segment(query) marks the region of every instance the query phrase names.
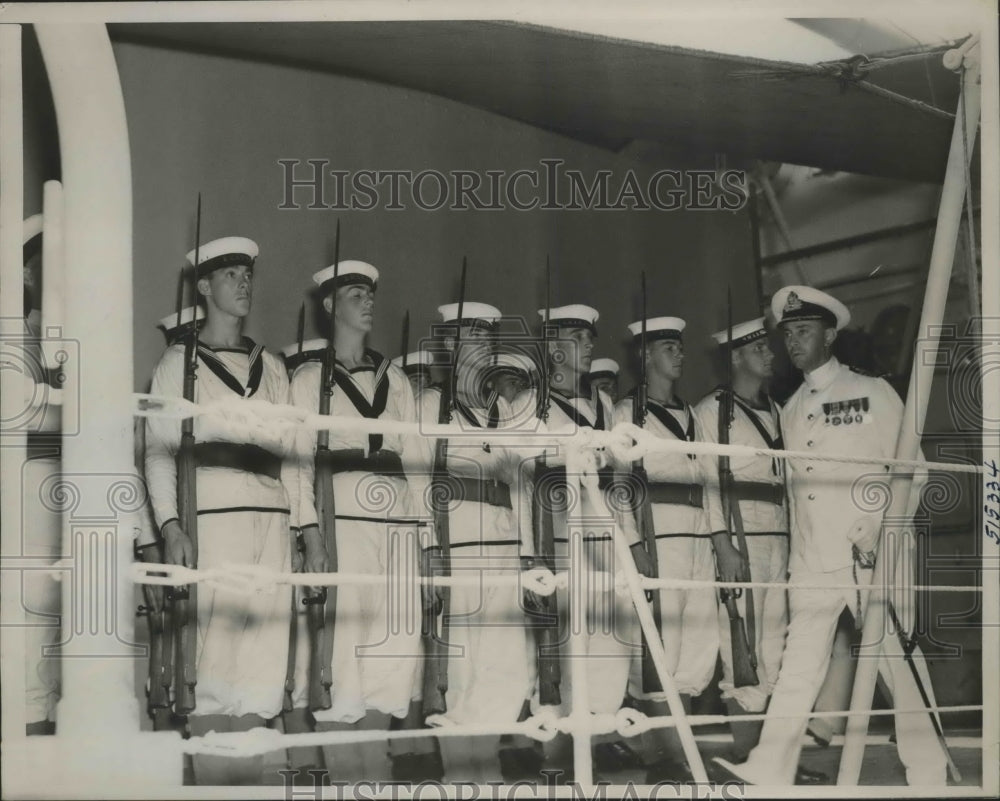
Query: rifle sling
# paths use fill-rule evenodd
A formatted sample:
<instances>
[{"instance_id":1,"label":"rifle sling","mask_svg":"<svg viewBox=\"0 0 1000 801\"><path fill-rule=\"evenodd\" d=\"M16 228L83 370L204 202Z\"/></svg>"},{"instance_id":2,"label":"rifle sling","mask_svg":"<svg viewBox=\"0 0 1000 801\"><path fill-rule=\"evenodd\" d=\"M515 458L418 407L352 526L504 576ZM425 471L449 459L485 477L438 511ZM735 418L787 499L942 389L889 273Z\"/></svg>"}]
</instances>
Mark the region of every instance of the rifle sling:
<instances>
[{"instance_id":1,"label":"rifle sling","mask_svg":"<svg viewBox=\"0 0 1000 801\"><path fill-rule=\"evenodd\" d=\"M243 471L279 480L282 458L257 445L216 441L194 443L193 454L196 466L202 468L222 468Z\"/></svg>"}]
</instances>

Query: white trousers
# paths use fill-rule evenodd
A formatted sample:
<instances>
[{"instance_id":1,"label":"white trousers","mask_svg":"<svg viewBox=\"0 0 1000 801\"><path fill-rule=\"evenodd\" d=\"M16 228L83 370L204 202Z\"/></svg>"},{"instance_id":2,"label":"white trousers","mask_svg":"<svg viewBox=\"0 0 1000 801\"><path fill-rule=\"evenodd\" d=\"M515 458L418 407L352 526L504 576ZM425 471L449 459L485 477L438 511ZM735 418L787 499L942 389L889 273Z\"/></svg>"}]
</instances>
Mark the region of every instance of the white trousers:
<instances>
[{"instance_id":1,"label":"white trousers","mask_svg":"<svg viewBox=\"0 0 1000 801\"><path fill-rule=\"evenodd\" d=\"M274 717L281 711L287 663L291 593L291 586L279 586L266 589L249 596L203 584L198 587L198 642L196 704L194 715L258 715L266 719ZM199 568L212 568L228 564L258 565L277 571L287 571L290 567L288 515L280 512L234 511L215 514L198 514Z\"/></svg>"},{"instance_id":2,"label":"white trousers","mask_svg":"<svg viewBox=\"0 0 1000 801\"><path fill-rule=\"evenodd\" d=\"M556 592L560 618L561 692L563 715L572 712L572 686L585 672L589 712L611 715L621 708L628 686L631 664L641 652L641 637L636 613L629 596L615 591L616 552L608 531L596 527L588 532L588 536L609 538L584 540L579 551L568 557L572 580L570 587ZM582 605L580 637L573 639L570 603L574 595ZM557 570L566 564L566 550L561 551L557 542Z\"/></svg>"},{"instance_id":3,"label":"white trousers","mask_svg":"<svg viewBox=\"0 0 1000 801\"><path fill-rule=\"evenodd\" d=\"M339 587L337 593L331 667L333 705L331 709L314 711L315 720L324 722L355 723L372 710L401 718L406 716L421 664L419 585L415 581L418 559L416 530L411 526L403 524L337 520L338 572L384 576L383 583ZM309 664L309 635L304 614L300 614L297 644L294 706L303 706L308 702Z\"/></svg>"},{"instance_id":4,"label":"white trousers","mask_svg":"<svg viewBox=\"0 0 1000 801\"><path fill-rule=\"evenodd\" d=\"M853 611L856 605L856 593L851 590L822 589L822 585L851 583L853 570L846 568L828 573L797 572L791 575L790 582L810 584L817 589L789 590L790 620L786 646L778 680L773 692L759 743L740 770L741 775L755 783L777 785L792 785L809 716L825 676L839 617L845 606ZM910 785L941 786L946 785L946 762L928 714L895 715L897 746ZM888 659L884 652L879 658L879 669L897 709L920 709L923 703L906 662L900 655ZM862 582L871 581L871 570L858 570L858 579ZM886 632L886 637L896 638L894 633Z\"/></svg>"},{"instance_id":5,"label":"white trousers","mask_svg":"<svg viewBox=\"0 0 1000 801\"><path fill-rule=\"evenodd\" d=\"M718 607L717 592L712 586L692 589L660 590L661 636L669 670L679 693L696 697L707 687L714 673L719 649ZM710 537L684 536L659 537L656 542L660 578L712 581L715 576L714 554ZM642 660L640 652L633 660L628 691L636 699L666 701L665 693L646 693L642 691L641 669Z\"/></svg>"}]
</instances>

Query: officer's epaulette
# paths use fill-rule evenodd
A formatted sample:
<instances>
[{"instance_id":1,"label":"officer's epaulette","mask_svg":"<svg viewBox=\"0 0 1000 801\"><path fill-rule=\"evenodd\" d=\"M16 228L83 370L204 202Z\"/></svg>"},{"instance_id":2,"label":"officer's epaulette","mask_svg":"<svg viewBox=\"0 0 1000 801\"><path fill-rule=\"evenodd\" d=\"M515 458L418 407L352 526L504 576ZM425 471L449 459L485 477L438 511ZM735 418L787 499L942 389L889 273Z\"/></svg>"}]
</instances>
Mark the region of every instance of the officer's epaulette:
<instances>
[{"instance_id":1,"label":"officer's epaulette","mask_svg":"<svg viewBox=\"0 0 1000 801\"><path fill-rule=\"evenodd\" d=\"M891 374L887 373L878 374L874 372L852 365L848 365L851 372L867 377L880 378L887 381Z\"/></svg>"}]
</instances>

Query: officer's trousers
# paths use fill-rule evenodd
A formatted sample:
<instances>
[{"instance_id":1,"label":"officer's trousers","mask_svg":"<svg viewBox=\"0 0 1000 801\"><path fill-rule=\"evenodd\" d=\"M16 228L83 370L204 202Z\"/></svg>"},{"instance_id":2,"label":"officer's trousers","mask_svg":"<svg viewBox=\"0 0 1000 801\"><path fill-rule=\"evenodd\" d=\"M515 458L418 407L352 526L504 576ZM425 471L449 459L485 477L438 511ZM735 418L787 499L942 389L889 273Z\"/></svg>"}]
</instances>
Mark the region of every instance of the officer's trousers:
<instances>
[{"instance_id":1,"label":"officer's trousers","mask_svg":"<svg viewBox=\"0 0 1000 801\"><path fill-rule=\"evenodd\" d=\"M846 568L826 573L814 573L800 570L791 574L790 583L811 585L817 589L789 590L790 620L786 645L778 681L773 692L759 743L740 770L740 775L756 784L792 785L809 716L826 674L839 616L846 605L853 613L856 607L856 592L852 590L822 589L823 585L852 583L852 569ZM895 715L898 754L906 769L909 785L940 786L946 785L946 762L928 713ZM897 709L920 709L924 705L913 679L910 667L901 656L888 657L884 654L879 657L879 669ZM871 581L871 570L858 570L858 580L864 582ZM896 637L894 633L886 632L886 637ZM888 653L898 653L898 647Z\"/></svg>"}]
</instances>

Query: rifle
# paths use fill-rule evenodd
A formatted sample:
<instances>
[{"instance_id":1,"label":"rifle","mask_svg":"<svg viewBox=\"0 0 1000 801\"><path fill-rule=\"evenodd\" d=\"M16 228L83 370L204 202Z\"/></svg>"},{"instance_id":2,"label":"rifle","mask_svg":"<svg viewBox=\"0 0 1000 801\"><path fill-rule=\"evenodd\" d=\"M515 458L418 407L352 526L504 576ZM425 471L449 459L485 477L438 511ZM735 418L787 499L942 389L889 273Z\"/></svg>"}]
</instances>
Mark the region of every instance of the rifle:
<instances>
[{"instance_id":1,"label":"rifle","mask_svg":"<svg viewBox=\"0 0 1000 801\"><path fill-rule=\"evenodd\" d=\"M434 604L425 603L423 607L422 635L425 647L426 662L423 678L423 715L442 714L447 711L446 694L448 687L448 620L450 608L450 593L448 587L439 587L438 592L441 600L440 607L441 623L439 635L437 631L437 611ZM432 508L435 529L441 553L441 575L450 576L450 545L447 458L448 438L440 438L436 440L432 474ZM463 256L454 351L449 379L441 389L438 418L438 424L447 425L452 421L457 380L457 365L460 352L461 329L464 310L467 264Z\"/></svg>"},{"instance_id":2,"label":"rifle","mask_svg":"<svg viewBox=\"0 0 1000 801\"><path fill-rule=\"evenodd\" d=\"M740 594L740 589L720 588L720 597L729 615L734 687L756 686L760 683L756 673L757 661L754 646L754 615L752 590L748 587L745 592L746 626L742 619L736 602ZM739 552L748 565L747 547L739 501L734 496L734 479L727 456L720 456L718 463L722 508L727 527L732 526L736 529ZM732 369L732 312L731 295L729 293L727 315L727 382L719 397L718 440L720 444L729 444L729 433L734 411Z\"/></svg>"},{"instance_id":3,"label":"rifle","mask_svg":"<svg viewBox=\"0 0 1000 801\"><path fill-rule=\"evenodd\" d=\"M302 603L307 607L307 625L310 633L309 708L313 711L332 708L332 656L337 594L336 584L307 594ZM328 557L328 572L335 573L338 569L335 505L332 464L329 443L329 430L320 430L317 435L314 477L314 493L318 524ZM333 288L334 293L330 316L330 333L322 364L319 401L319 415L330 415L335 382L336 353L334 324L336 309L337 280L339 269L340 225L338 219L335 237Z\"/></svg>"},{"instance_id":4,"label":"rifle","mask_svg":"<svg viewBox=\"0 0 1000 801\"><path fill-rule=\"evenodd\" d=\"M294 708L294 696L296 655L298 638L298 628L296 594L296 590L293 586L291 605L291 613L289 627L289 644L287 660L282 712L291 712ZM297 324L297 361L301 362L304 338L305 310L305 301L300 306ZM293 371L289 371L289 377Z\"/></svg>"},{"instance_id":5,"label":"rifle","mask_svg":"<svg viewBox=\"0 0 1000 801\"><path fill-rule=\"evenodd\" d=\"M644 460L640 458L632 463L632 476L636 494L635 516L641 542L650 559L654 578L658 577L658 556L649 495L649 478L644 466ZM645 270L641 274L641 288L642 298L639 366L639 381L634 392L632 416L633 423L643 429L645 424L648 401L648 380L646 370L646 357L647 335L646 321L647 313L646 304L647 296ZM663 690L647 640L643 633L642 646L642 676L643 692L655 693ZM660 637L662 616L660 591L653 591L652 596L652 612L656 630Z\"/></svg>"},{"instance_id":6,"label":"rifle","mask_svg":"<svg viewBox=\"0 0 1000 801\"><path fill-rule=\"evenodd\" d=\"M540 598L541 626L536 633L536 646L539 692L539 702L543 705L561 705L560 683L561 675L559 649L559 620L556 593ZM555 572L554 525L551 493L546 485L545 455L537 457L535 469L535 481L532 494L532 514L537 556L550 571ZM546 261L545 317L543 321L541 371L536 415L543 423L547 421L550 403L548 365L548 318L550 306L550 266L548 256Z\"/></svg>"},{"instance_id":7,"label":"rifle","mask_svg":"<svg viewBox=\"0 0 1000 801\"><path fill-rule=\"evenodd\" d=\"M176 630L175 637L176 652L175 656L174 695L175 711L179 716L188 714L196 708L195 686L197 682L196 667L197 635L197 584L193 583L183 587L174 587L170 593ZM198 553L196 467L194 459L194 421L192 417L182 420L180 447L177 454L177 501L179 522L192 545L194 563L187 567L197 567ZM198 327L196 317L193 321L184 342L184 367L183 396L186 401L194 401L196 383ZM197 206L195 259L191 272L192 294L195 298L200 250L201 197L199 192ZM178 322L180 322L180 308L178 308Z\"/></svg>"}]
</instances>

